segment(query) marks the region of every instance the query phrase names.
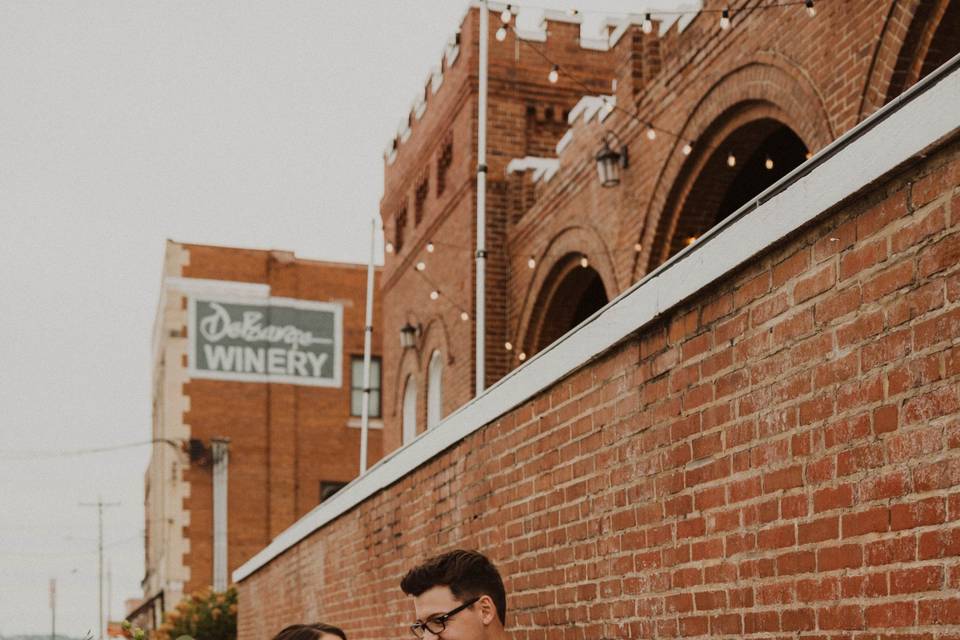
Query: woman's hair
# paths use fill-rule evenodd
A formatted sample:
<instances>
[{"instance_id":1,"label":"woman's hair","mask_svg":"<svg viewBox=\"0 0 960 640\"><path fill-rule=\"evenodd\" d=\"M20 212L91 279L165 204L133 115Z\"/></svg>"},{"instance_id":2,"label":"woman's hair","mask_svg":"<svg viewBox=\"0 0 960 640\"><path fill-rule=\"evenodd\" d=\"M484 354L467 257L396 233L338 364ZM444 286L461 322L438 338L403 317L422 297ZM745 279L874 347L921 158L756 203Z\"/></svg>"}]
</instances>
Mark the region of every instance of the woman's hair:
<instances>
[{"instance_id":1,"label":"woman's hair","mask_svg":"<svg viewBox=\"0 0 960 640\"><path fill-rule=\"evenodd\" d=\"M272 640L318 640L322 634L328 634L335 635L344 640L348 640L344 631L338 627L323 623L315 623L311 624L297 624L288 626L279 632Z\"/></svg>"}]
</instances>

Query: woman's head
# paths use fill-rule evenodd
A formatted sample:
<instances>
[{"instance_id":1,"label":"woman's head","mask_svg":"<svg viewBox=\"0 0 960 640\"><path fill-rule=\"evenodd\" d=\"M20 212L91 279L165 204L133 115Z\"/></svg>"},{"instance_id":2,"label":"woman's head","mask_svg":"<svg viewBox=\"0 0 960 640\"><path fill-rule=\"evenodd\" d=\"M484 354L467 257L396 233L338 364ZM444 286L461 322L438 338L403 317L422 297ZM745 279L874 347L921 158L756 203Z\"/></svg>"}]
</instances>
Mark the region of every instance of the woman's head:
<instances>
[{"instance_id":1,"label":"woman's head","mask_svg":"<svg viewBox=\"0 0 960 640\"><path fill-rule=\"evenodd\" d=\"M314 623L312 624L301 624L291 625L285 628L276 635L272 640L348 640L344 631L338 627L323 623Z\"/></svg>"}]
</instances>

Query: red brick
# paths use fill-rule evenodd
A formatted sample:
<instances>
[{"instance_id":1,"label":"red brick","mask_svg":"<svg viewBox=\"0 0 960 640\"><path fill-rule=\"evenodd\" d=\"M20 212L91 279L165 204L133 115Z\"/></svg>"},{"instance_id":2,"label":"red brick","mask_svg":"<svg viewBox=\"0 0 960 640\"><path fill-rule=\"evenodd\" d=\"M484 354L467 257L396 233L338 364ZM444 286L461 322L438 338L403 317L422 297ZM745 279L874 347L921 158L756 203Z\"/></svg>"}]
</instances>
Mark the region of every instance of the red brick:
<instances>
[{"instance_id":1,"label":"red brick","mask_svg":"<svg viewBox=\"0 0 960 640\"><path fill-rule=\"evenodd\" d=\"M903 407L903 423L908 425L920 422L927 422L941 416L956 413L960 407L960 402L957 397L957 390L954 384L906 401Z\"/></svg>"},{"instance_id":2,"label":"red brick","mask_svg":"<svg viewBox=\"0 0 960 640\"><path fill-rule=\"evenodd\" d=\"M839 538L839 517L832 516L807 523L802 523L798 525L798 544L805 544L835 539Z\"/></svg>"},{"instance_id":3,"label":"red brick","mask_svg":"<svg viewBox=\"0 0 960 640\"><path fill-rule=\"evenodd\" d=\"M840 281L845 280L885 260L887 256L887 246L886 239L880 239L871 242L849 252L841 258L840 267Z\"/></svg>"},{"instance_id":4,"label":"red brick","mask_svg":"<svg viewBox=\"0 0 960 640\"><path fill-rule=\"evenodd\" d=\"M960 261L960 234L955 234L944 238L931 246L925 248L920 258L918 266L918 274L925 278L944 270L956 267Z\"/></svg>"},{"instance_id":5,"label":"red brick","mask_svg":"<svg viewBox=\"0 0 960 640\"><path fill-rule=\"evenodd\" d=\"M814 314L817 325L822 325L844 316L856 310L860 307L862 299L862 292L859 284L855 284L835 291L817 302L814 308Z\"/></svg>"},{"instance_id":6,"label":"red brick","mask_svg":"<svg viewBox=\"0 0 960 640\"><path fill-rule=\"evenodd\" d=\"M851 507L853 503L853 489L852 485L848 484L822 489L814 493L814 511L818 512L841 508Z\"/></svg>"},{"instance_id":7,"label":"red brick","mask_svg":"<svg viewBox=\"0 0 960 640\"><path fill-rule=\"evenodd\" d=\"M896 594L911 593L940 590L943 585L944 576L942 566L927 566L914 568L890 571L890 594Z\"/></svg>"},{"instance_id":8,"label":"red brick","mask_svg":"<svg viewBox=\"0 0 960 640\"><path fill-rule=\"evenodd\" d=\"M858 605L842 605L830 607L822 608L818 610L818 622L820 630L852 630L864 628L864 620L862 608Z\"/></svg>"},{"instance_id":9,"label":"red brick","mask_svg":"<svg viewBox=\"0 0 960 640\"><path fill-rule=\"evenodd\" d=\"M884 629L913 626L916 620L916 602L895 602L866 607L864 614L867 627L872 628L880 627Z\"/></svg>"},{"instance_id":10,"label":"red brick","mask_svg":"<svg viewBox=\"0 0 960 640\"><path fill-rule=\"evenodd\" d=\"M926 600L922 600L918 602L918 617L917 621L919 625L955 625L960 624L960 598L946 598Z\"/></svg>"},{"instance_id":11,"label":"red brick","mask_svg":"<svg viewBox=\"0 0 960 640\"><path fill-rule=\"evenodd\" d=\"M764 493L768 493L776 491L799 487L803 485L803 478L802 467L798 465L775 471L764 474L763 481Z\"/></svg>"},{"instance_id":12,"label":"red brick","mask_svg":"<svg viewBox=\"0 0 960 640\"><path fill-rule=\"evenodd\" d=\"M883 328L883 316L882 312L876 311L876 312L861 314L857 316L853 320L838 327L836 334L838 347L842 349L852 345L857 344L880 333Z\"/></svg>"},{"instance_id":13,"label":"red brick","mask_svg":"<svg viewBox=\"0 0 960 640\"><path fill-rule=\"evenodd\" d=\"M865 281L862 286L863 299L865 303L874 301L914 282L914 267L911 261L903 261L884 270Z\"/></svg>"},{"instance_id":14,"label":"red brick","mask_svg":"<svg viewBox=\"0 0 960 640\"><path fill-rule=\"evenodd\" d=\"M806 249L797 252L783 260L773 267L772 274L772 283L775 288L780 287L791 279L807 270L810 264L810 250Z\"/></svg>"},{"instance_id":15,"label":"red brick","mask_svg":"<svg viewBox=\"0 0 960 640\"><path fill-rule=\"evenodd\" d=\"M804 573L812 573L816 571L816 555L814 551L802 551L787 553L777 557L777 574L783 576Z\"/></svg>"},{"instance_id":16,"label":"red brick","mask_svg":"<svg viewBox=\"0 0 960 640\"><path fill-rule=\"evenodd\" d=\"M914 561L917 556L917 539L913 536L902 536L898 538L885 539L864 544L864 561L867 566L874 566Z\"/></svg>"},{"instance_id":17,"label":"red brick","mask_svg":"<svg viewBox=\"0 0 960 640\"><path fill-rule=\"evenodd\" d=\"M869 533L884 532L888 530L890 526L890 510L886 507L880 507L865 511L845 514L842 519L842 537L845 538L855 537Z\"/></svg>"},{"instance_id":18,"label":"red brick","mask_svg":"<svg viewBox=\"0 0 960 640\"><path fill-rule=\"evenodd\" d=\"M932 209L924 214L918 220L898 230L892 237L892 244L893 252L897 253L919 244L924 240L944 229L946 222L946 209L942 205Z\"/></svg>"},{"instance_id":19,"label":"red brick","mask_svg":"<svg viewBox=\"0 0 960 640\"><path fill-rule=\"evenodd\" d=\"M832 288L837 282L835 268L833 264L829 264L808 277L798 280L794 286L794 303L798 304L814 297Z\"/></svg>"},{"instance_id":20,"label":"red brick","mask_svg":"<svg viewBox=\"0 0 960 640\"><path fill-rule=\"evenodd\" d=\"M818 571L823 572L839 569L860 567L863 563L862 552L860 545L854 544L832 547L820 547L817 552L818 564Z\"/></svg>"}]
</instances>

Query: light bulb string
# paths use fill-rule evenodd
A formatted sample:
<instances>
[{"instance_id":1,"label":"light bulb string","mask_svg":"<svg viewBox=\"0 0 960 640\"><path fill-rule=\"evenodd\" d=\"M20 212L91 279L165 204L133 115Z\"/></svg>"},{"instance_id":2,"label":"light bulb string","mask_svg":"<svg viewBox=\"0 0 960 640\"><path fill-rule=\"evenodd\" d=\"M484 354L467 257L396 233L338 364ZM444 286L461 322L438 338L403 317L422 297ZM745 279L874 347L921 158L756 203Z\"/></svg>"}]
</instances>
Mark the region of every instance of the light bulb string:
<instances>
[{"instance_id":1,"label":"light bulb string","mask_svg":"<svg viewBox=\"0 0 960 640\"><path fill-rule=\"evenodd\" d=\"M565 10L547 6L525 3L521 4L509 3L511 13L526 9L530 9L555 12L564 11L571 15L594 15L617 16L640 15L633 12L625 12L621 10L581 9L569 9ZM658 10L654 9L644 10L643 14L649 14L655 18L659 16L693 16L703 13L712 13L721 14L725 8L704 8L693 10ZM787 1L761 4L751 8L737 10L737 12L776 9L787 7L805 5L807 0L785 0ZM735 13L731 10L731 16Z\"/></svg>"},{"instance_id":2,"label":"light bulb string","mask_svg":"<svg viewBox=\"0 0 960 640\"><path fill-rule=\"evenodd\" d=\"M453 307L462 314L466 313L469 317L469 312L455 300L450 296L444 292L442 288L421 270L414 268L414 271L430 285L432 291L438 292L438 297L443 298Z\"/></svg>"}]
</instances>

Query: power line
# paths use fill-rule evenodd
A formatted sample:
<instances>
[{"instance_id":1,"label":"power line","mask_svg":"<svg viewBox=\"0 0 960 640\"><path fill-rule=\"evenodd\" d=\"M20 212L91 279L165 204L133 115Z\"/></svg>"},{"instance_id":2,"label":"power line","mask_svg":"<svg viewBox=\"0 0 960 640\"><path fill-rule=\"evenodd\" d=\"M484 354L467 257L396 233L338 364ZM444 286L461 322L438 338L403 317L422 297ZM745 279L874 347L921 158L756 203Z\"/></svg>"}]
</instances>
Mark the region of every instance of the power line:
<instances>
[{"instance_id":1,"label":"power line","mask_svg":"<svg viewBox=\"0 0 960 640\"><path fill-rule=\"evenodd\" d=\"M172 446L179 451L184 441L165 439L154 439L150 440L101 447L54 451L0 451L0 459L9 461L24 460L31 460L62 457L71 457L98 454L134 448L153 444L162 443Z\"/></svg>"}]
</instances>

